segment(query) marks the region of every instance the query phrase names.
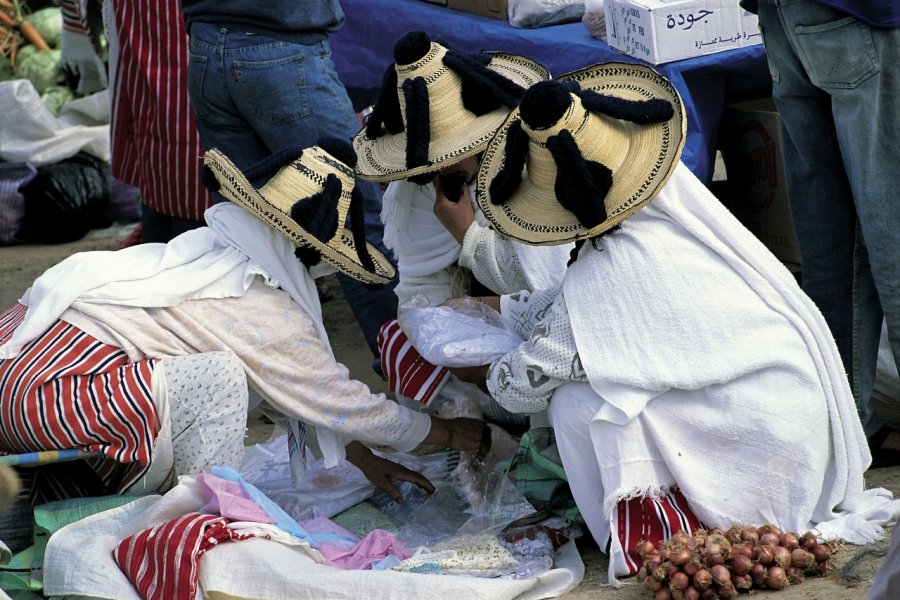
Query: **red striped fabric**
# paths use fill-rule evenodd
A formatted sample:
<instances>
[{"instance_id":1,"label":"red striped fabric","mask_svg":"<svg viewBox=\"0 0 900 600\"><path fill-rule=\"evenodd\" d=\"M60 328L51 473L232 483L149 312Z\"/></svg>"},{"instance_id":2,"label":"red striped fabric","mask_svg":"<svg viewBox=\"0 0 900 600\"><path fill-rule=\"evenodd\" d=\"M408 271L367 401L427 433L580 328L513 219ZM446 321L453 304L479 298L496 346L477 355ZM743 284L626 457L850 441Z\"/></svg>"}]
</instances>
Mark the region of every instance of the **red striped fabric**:
<instances>
[{"instance_id":1,"label":"red striped fabric","mask_svg":"<svg viewBox=\"0 0 900 600\"><path fill-rule=\"evenodd\" d=\"M620 501L617 506L617 534L625 555L625 562L631 576L637 572L643 562L635 549L638 543L644 540L652 541L658 548L660 543L679 531L683 530L691 533L704 526L693 513L680 490L673 490L656 498L646 497Z\"/></svg>"},{"instance_id":2,"label":"red striped fabric","mask_svg":"<svg viewBox=\"0 0 900 600\"><path fill-rule=\"evenodd\" d=\"M244 540L255 536L251 534L238 534L226 527L230 520L220 516L197 513L190 513L142 531L121 541L114 550L114 558L121 569L138 591L142 598L149 600L194 600L199 577L198 564L201 555L221 542Z\"/></svg>"},{"instance_id":3,"label":"red striped fabric","mask_svg":"<svg viewBox=\"0 0 900 600\"><path fill-rule=\"evenodd\" d=\"M86 7L82 4L81 0L61 0L59 4L62 17L62 23L64 28L69 30L78 32L86 35L90 30L87 20Z\"/></svg>"},{"instance_id":4,"label":"red striped fabric","mask_svg":"<svg viewBox=\"0 0 900 600\"><path fill-rule=\"evenodd\" d=\"M448 368L435 366L424 359L411 344L395 318L384 324L379 331L377 341L380 351L380 360L382 371L387 381L390 390L419 402L426 407L450 376Z\"/></svg>"},{"instance_id":5,"label":"red striped fabric","mask_svg":"<svg viewBox=\"0 0 900 600\"><path fill-rule=\"evenodd\" d=\"M179 0L114 0L115 27L120 49L115 79L111 86L113 102L111 134L112 150L112 174L120 180L140 188L143 201L149 208L169 216L202 221L204 211L210 204L210 198L201 181L202 149L188 95L187 70L189 47Z\"/></svg>"},{"instance_id":6,"label":"red striped fabric","mask_svg":"<svg viewBox=\"0 0 900 600\"><path fill-rule=\"evenodd\" d=\"M156 435L156 410L150 393L154 360L130 363L122 350L103 343L68 323L57 321L49 330L25 346L16 358L0 360L0 453L8 454L73 448L102 452L104 457L90 462L103 482L117 491L124 492L145 473L151 462L152 445ZM25 317L27 308L18 303L0 316L0 345L7 340ZM124 477L118 465L129 465Z\"/></svg>"}]
</instances>

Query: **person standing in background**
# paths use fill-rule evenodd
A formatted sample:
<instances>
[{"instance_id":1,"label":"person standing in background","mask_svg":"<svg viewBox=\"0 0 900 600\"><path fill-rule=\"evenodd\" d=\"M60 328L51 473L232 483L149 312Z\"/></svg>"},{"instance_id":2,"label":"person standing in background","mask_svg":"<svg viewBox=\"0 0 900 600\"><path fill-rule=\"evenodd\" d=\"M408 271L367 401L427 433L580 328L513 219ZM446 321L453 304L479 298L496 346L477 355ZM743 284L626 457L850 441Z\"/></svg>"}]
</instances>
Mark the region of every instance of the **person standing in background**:
<instances>
[{"instance_id":1,"label":"person standing in background","mask_svg":"<svg viewBox=\"0 0 900 600\"><path fill-rule=\"evenodd\" d=\"M286 147L312 145L320 136L333 136L350 141L357 132L358 124L352 104L332 62L327 36L344 25L345 16L337 0L274 1L263 3L250 3L239 0L182 0L183 15L190 38L188 69L188 90L203 145L208 149L217 148L231 157L239 168L245 168ZM376 291L348 277L338 275L342 289L374 355L378 356L377 333L382 324L396 316L397 302L393 292L396 280ZM365 203L365 222L368 240L388 256L382 241L383 227L380 220L381 194L378 185L367 183L361 185Z\"/></svg>"},{"instance_id":2,"label":"person standing in background","mask_svg":"<svg viewBox=\"0 0 900 600\"><path fill-rule=\"evenodd\" d=\"M900 99L900 3L895 0L742 0L743 8L757 13L773 81L773 95L783 123L785 170L795 228L802 256L802 286L822 312L836 340L872 450L874 467L897 463L900 458L900 434L885 425L871 405L880 332L884 318L895 362L900 363L900 205L894 192L900 184Z\"/></svg>"},{"instance_id":3,"label":"person standing in background","mask_svg":"<svg viewBox=\"0 0 900 600\"><path fill-rule=\"evenodd\" d=\"M177 0L152 1L148 0L62 0L60 5L63 18L62 61L78 78L78 94L87 95L109 87L111 106L111 172L115 178L140 189L142 204L141 242L166 242L183 232L204 225L203 212L212 204L200 176L203 150L187 94L188 41ZM100 55L100 33L104 29L109 45L109 77Z\"/></svg>"}]
</instances>

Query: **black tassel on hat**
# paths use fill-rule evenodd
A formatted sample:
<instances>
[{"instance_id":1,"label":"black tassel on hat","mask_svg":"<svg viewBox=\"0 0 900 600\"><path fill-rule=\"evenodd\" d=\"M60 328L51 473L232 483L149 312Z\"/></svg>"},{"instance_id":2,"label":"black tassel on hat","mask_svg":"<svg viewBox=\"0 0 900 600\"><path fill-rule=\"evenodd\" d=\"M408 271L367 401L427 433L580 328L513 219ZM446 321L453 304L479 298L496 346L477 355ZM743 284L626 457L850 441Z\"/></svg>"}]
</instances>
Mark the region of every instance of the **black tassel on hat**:
<instances>
[{"instance_id":1,"label":"black tassel on hat","mask_svg":"<svg viewBox=\"0 0 900 600\"><path fill-rule=\"evenodd\" d=\"M337 230L338 224L337 212L335 207L342 192L342 182L333 174L329 174L326 178L322 191L297 201L292 207L290 213L291 218L323 244L328 242L333 237Z\"/></svg>"},{"instance_id":2,"label":"black tassel on hat","mask_svg":"<svg viewBox=\"0 0 900 600\"><path fill-rule=\"evenodd\" d=\"M397 90L398 86L398 80L395 65L391 64L387 69L373 109L368 117L366 129L366 136L371 139L381 137L386 131L392 134L403 132L404 128ZM420 31L413 31L404 36L394 45L394 59L396 65L406 65L414 63L426 55L431 46L431 41L425 33Z\"/></svg>"},{"instance_id":3,"label":"black tassel on hat","mask_svg":"<svg viewBox=\"0 0 900 600\"><path fill-rule=\"evenodd\" d=\"M512 122L507 132L504 163L502 168L491 182L489 188L491 202L496 205L504 204L521 184L522 174L527 157L529 139L527 134L522 130L521 121L517 119Z\"/></svg>"},{"instance_id":4,"label":"black tassel on hat","mask_svg":"<svg viewBox=\"0 0 900 600\"><path fill-rule=\"evenodd\" d=\"M351 144L343 139L331 136L324 136L318 139L316 145L323 150L347 166L352 169L357 165L358 157Z\"/></svg>"},{"instance_id":5,"label":"black tassel on hat","mask_svg":"<svg viewBox=\"0 0 900 600\"><path fill-rule=\"evenodd\" d=\"M593 228L606 220L607 214L604 201L607 194L612 185L612 172L601 163L585 159L570 132L564 128L559 134L547 139L547 148L553 158L557 168L557 173L554 189L557 199L562 206L574 214L582 225L588 228Z\"/></svg>"},{"instance_id":6,"label":"black tassel on hat","mask_svg":"<svg viewBox=\"0 0 900 600\"><path fill-rule=\"evenodd\" d=\"M406 104L407 137L406 156L406 167L411 169L429 164L428 153L430 141L430 114L427 85L423 77L415 77L404 82L402 87Z\"/></svg>"},{"instance_id":7,"label":"black tassel on hat","mask_svg":"<svg viewBox=\"0 0 900 600\"><path fill-rule=\"evenodd\" d=\"M490 55L483 53L476 55L465 54L449 49L443 57L443 63L452 70L460 77L462 84L461 99L465 108L479 117L503 106L512 107L516 106L525 92L524 88L500 74L487 68L491 59Z\"/></svg>"},{"instance_id":8,"label":"black tassel on hat","mask_svg":"<svg viewBox=\"0 0 900 600\"><path fill-rule=\"evenodd\" d=\"M357 254L363 267L370 271L375 271L374 263L367 246L365 225L364 208L364 199L361 192L357 186L351 192L351 200L349 209L350 217L350 226Z\"/></svg>"}]
</instances>

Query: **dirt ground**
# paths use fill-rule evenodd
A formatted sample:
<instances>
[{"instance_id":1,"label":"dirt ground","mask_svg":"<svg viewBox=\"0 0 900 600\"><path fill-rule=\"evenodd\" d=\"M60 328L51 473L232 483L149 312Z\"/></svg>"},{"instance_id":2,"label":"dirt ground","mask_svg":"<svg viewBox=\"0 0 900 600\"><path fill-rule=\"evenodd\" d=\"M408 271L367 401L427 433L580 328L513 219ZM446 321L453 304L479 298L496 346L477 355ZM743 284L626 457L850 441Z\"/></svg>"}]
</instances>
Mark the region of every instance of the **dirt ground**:
<instances>
[{"instance_id":1,"label":"dirt ground","mask_svg":"<svg viewBox=\"0 0 900 600\"><path fill-rule=\"evenodd\" d=\"M120 225L107 229L94 231L78 242L51 246L36 246L32 245L0 247L0 311L13 304L40 273L74 252L115 249L131 232L132 226ZM887 536L882 542L864 547L847 546L836 554L836 573L826 578L809 578L803 583L779 592L754 592L763 596L774 595L785 600L865 600L872 578L882 561L881 556L889 541ZM371 355L335 280L330 278L329 286L334 297L324 304L325 322L336 357L347 366L353 376L365 382L376 391L384 391L384 384L371 369ZM603 554L592 543L584 542L580 546L585 564L585 578L577 588L565 596L565 600L636 600L650 598L649 593L635 581L627 581L620 589L605 587L607 564ZM870 471L866 476L868 487L885 487L896 495L900 493L900 467ZM256 414L250 414L248 443L266 441L272 428ZM849 572L842 575L840 570L853 558ZM856 582L842 581L843 576Z\"/></svg>"}]
</instances>

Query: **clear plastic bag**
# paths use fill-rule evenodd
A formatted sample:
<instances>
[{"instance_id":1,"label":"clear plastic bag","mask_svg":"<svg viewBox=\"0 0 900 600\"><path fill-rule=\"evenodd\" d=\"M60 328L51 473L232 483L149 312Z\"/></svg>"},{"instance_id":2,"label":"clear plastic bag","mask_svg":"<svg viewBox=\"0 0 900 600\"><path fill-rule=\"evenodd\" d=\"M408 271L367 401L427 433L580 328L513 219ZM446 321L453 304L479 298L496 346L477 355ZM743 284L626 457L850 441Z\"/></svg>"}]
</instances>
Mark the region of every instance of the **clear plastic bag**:
<instances>
[{"instance_id":1,"label":"clear plastic bag","mask_svg":"<svg viewBox=\"0 0 900 600\"><path fill-rule=\"evenodd\" d=\"M455 299L437 307L413 307L403 312L398 319L410 342L426 361L438 366L449 367L478 366L488 364L518 346L523 341L517 334L504 326L500 314L485 304L472 298Z\"/></svg>"},{"instance_id":2,"label":"clear plastic bag","mask_svg":"<svg viewBox=\"0 0 900 600\"><path fill-rule=\"evenodd\" d=\"M592 36L593 37L607 42L607 34L605 14L604 0L584 0L584 13L582 17L582 21Z\"/></svg>"}]
</instances>

